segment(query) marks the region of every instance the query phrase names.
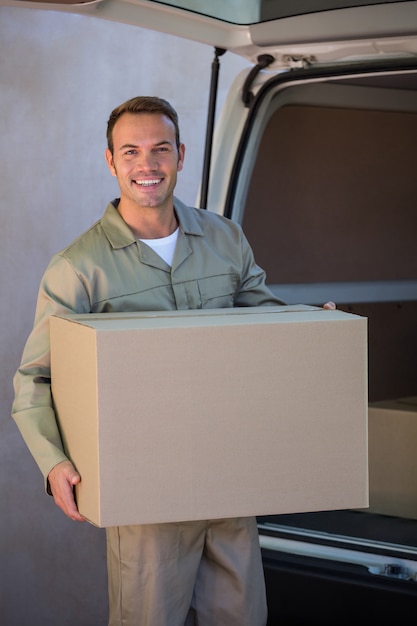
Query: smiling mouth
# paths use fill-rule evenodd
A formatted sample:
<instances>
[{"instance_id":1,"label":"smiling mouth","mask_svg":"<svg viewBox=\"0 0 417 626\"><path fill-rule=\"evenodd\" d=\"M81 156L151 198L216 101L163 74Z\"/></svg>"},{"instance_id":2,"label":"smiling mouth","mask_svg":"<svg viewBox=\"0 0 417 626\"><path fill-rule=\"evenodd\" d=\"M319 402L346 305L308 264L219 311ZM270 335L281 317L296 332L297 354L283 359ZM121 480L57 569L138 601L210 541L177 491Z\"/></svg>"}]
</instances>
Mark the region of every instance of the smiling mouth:
<instances>
[{"instance_id":1,"label":"smiling mouth","mask_svg":"<svg viewBox=\"0 0 417 626\"><path fill-rule=\"evenodd\" d=\"M144 187L148 187L159 184L162 180L162 178L157 178L159 179L141 180L134 180L133 182L138 185Z\"/></svg>"}]
</instances>

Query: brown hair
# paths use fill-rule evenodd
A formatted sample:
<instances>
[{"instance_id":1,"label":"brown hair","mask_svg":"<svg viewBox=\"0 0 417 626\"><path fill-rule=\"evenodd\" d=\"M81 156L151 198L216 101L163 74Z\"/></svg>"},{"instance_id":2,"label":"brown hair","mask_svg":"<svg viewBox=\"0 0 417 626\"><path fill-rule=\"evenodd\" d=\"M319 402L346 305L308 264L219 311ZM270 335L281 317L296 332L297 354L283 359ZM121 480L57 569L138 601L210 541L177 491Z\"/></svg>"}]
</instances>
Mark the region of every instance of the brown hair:
<instances>
[{"instance_id":1,"label":"brown hair","mask_svg":"<svg viewBox=\"0 0 417 626\"><path fill-rule=\"evenodd\" d=\"M180 144L180 138L178 118L178 114L168 101L161 98L148 96L139 96L131 99L125 102L114 109L110 115L107 125L107 142L109 151L113 154L113 140L112 135L113 129L118 119L125 113L132 113L136 114L143 113L152 113L164 115L170 119L173 123L175 128L176 141L177 149Z\"/></svg>"}]
</instances>

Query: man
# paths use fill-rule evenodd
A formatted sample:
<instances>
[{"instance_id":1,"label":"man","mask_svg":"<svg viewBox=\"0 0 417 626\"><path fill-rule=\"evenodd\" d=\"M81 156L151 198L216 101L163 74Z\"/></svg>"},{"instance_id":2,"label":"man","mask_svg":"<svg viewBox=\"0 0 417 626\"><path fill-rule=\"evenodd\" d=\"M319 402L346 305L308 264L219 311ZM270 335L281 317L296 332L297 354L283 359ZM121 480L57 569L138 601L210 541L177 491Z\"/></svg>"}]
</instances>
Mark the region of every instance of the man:
<instances>
[{"instance_id":1,"label":"man","mask_svg":"<svg viewBox=\"0 0 417 626\"><path fill-rule=\"evenodd\" d=\"M239 226L223 217L198 209L187 207L173 195L178 173L183 167L185 148L180 141L177 113L166 100L150 97L136 97L117 107L108 120L106 160L111 173L119 182L120 198L110 203L101 219L65 249L53 257L41 280L33 329L27 341L20 366L14 378L15 390L13 416L46 481L46 488L66 515L75 521L84 521L77 508L73 493L74 487L82 478L65 454L56 421L50 389L49 316L55 314L125 311L217 308L283 304L265 287L265 274L255 263L251 249ZM110 611L109 626L180 626L195 624L202 626L264 626L266 622L265 587L255 518L197 521L178 524L156 524L106 529Z\"/></svg>"}]
</instances>

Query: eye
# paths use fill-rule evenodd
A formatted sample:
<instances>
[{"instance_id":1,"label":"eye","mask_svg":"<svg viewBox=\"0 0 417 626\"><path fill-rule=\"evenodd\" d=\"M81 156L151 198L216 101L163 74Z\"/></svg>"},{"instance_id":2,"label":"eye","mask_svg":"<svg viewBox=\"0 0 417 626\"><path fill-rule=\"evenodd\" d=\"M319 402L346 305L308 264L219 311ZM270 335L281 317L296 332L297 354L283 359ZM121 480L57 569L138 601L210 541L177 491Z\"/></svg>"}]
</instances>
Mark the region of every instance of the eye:
<instances>
[{"instance_id":1,"label":"eye","mask_svg":"<svg viewBox=\"0 0 417 626\"><path fill-rule=\"evenodd\" d=\"M156 151L161 153L168 152L168 150L169 150L167 146L159 146L156 150Z\"/></svg>"},{"instance_id":2,"label":"eye","mask_svg":"<svg viewBox=\"0 0 417 626\"><path fill-rule=\"evenodd\" d=\"M132 155L134 155L138 152L134 149L130 149L126 151L125 154L129 156Z\"/></svg>"}]
</instances>

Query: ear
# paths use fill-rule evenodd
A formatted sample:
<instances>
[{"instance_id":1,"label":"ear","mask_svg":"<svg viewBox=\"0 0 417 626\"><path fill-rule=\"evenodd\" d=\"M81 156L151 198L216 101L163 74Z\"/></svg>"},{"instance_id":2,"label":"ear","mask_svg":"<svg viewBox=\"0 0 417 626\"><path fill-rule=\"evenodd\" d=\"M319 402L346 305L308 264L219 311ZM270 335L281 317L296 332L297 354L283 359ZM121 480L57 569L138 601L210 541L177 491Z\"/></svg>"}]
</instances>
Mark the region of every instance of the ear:
<instances>
[{"instance_id":1,"label":"ear","mask_svg":"<svg viewBox=\"0 0 417 626\"><path fill-rule=\"evenodd\" d=\"M111 151L107 148L105 152L105 156L107 164L112 175L116 177L117 176L116 169L114 165L113 155L112 155Z\"/></svg>"},{"instance_id":2,"label":"ear","mask_svg":"<svg viewBox=\"0 0 417 626\"><path fill-rule=\"evenodd\" d=\"M179 146L178 151L178 156L177 171L181 171L183 169L183 165L185 153L185 145L181 143Z\"/></svg>"}]
</instances>

